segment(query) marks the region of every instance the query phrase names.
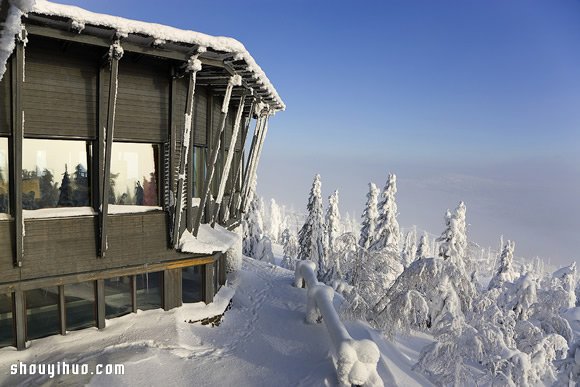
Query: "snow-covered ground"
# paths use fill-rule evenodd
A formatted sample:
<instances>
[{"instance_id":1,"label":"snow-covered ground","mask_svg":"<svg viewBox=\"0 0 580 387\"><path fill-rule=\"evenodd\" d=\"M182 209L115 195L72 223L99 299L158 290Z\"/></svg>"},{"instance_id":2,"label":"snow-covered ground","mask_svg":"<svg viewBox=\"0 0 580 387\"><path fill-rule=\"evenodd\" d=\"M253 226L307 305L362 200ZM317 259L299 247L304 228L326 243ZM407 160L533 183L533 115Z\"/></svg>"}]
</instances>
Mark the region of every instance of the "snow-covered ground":
<instances>
[{"instance_id":1,"label":"snow-covered ground","mask_svg":"<svg viewBox=\"0 0 580 387\"><path fill-rule=\"evenodd\" d=\"M304 322L306 307L306 290L292 287L293 272L245 257L242 270L228 277L228 286L221 289L214 303L206 306L202 303L185 305L167 312L160 310L146 311L107 321L107 328L101 331L93 329L71 332L65 336L54 336L33 341L29 349L19 352L11 348L0 349L0 385L85 384L96 386L126 385L267 386L331 386L337 383L330 350L330 341L323 324L309 325ZM378 344L382 354L378 370L386 385L430 385L424 378L411 370L421 348L432 340L427 336L415 336L389 342L362 322L346 322L347 329L355 339L371 338ZM28 376L10 375L10 365L20 363L88 363L93 370L95 364L120 363L125 364L125 374L121 376L108 375L64 376ZM234 292L231 309L226 312L222 323L216 327L185 322L221 313Z\"/></svg>"}]
</instances>

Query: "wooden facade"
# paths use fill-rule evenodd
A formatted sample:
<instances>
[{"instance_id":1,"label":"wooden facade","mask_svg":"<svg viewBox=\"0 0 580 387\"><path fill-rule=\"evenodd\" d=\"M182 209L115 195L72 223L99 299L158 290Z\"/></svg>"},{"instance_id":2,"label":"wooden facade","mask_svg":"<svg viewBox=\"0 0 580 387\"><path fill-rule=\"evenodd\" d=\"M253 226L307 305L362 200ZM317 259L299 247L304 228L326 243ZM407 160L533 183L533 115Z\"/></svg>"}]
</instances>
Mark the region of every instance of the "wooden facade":
<instances>
[{"instance_id":1,"label":"wooden facade","mask_svg":"<svg viewBox=\"0 0 580 387\"><path fill-rule=\"evenodd\" d=\"M152 43L153 37L118 33L109 27L88 26L82 31L73 31L67 18L33 12L23 18L23 36L15 37L17 43L0 85L0 141L5 141L7 154L8 208L0 221L0 329L12 329L12 334L0 335L0 344L24 349L33 331L26 300L34 299L34 289L53 289L60 316L60 333L67 333L66 308L80 301L67 298L67 289L76 284L86 284L94 292L94 325L103 329L110 312L107 301L116 286L131 293L131 311L138 309L139 276L151 273L159 278L160 306L167 310L182 305L186 282L199 283L202 301L211 302L217 288L211 284L225 284L225 255L218 250L211 255L178 251L175 239L186 229L197 233L196 221L202 210L194 203L206 203L200 222L206 223L212 220L221 179L227 179L217 223L231 229L240 223L249 158L256 150L244 148L250 122L280 109L281 101L262 90L243 61L216 50L202 50L195 44ZM39 160L32 179L24 177L30 140L77 141L85 145L87 191L86 213L63 212L41 217L34 215L42 209L25 211L27 194L36 200L46 190ZM146 193L155 198L155 209L111 212L112 164L119 161L111 156L116 144L152 148L155 176L137 185L148 183ZM235 115L242 100L243 118L234 149L228 149L234 131ZM190 140L186 143L186 114L190 104L192 114ZM229 176L222 176L228 152L234 152ZM192 70L186 66L191 58L202 62L202 69ZM234 87L227 82L240 73L242 84ZM226 113L222 111L223 98L227 100L232 94ZM123 48L117 57L113 57L116 44ZM214 166L209 157L217 151L217 161ZM209 185L209 196L204 198L204 185ZM251 108L259 103L263 111ZM211 170L214 179L207 182ZM65 189L61 182L61 196Z\"/></svg>"}]
</instances>

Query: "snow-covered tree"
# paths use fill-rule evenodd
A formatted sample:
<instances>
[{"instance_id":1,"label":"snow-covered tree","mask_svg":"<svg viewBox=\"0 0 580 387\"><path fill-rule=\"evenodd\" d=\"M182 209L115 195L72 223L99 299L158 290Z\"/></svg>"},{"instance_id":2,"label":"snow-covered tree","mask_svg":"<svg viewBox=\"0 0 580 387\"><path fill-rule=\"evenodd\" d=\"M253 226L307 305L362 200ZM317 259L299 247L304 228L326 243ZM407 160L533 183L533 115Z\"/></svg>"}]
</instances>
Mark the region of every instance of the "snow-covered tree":
<instances>
[{"instance_id":1,"label":"snow-covered tree","mask_svg":"<svg viewBox=\"0 0 580 387\"><path fill-rule=\"evenodd\" d=\"M397 191L395 174L389 174L386 185L381 195L381 200L379 206L379 214L376 231L376 237L371 247L372 251L391 250L398 251L399 247L400 233L399 225L397 219L397 206L395 198L395 195Z\"/></svg>"},{"instance_id":2,"label":"snow-covered tree","mask_svg":"<svg viewBox=\"0 0 580 387\"><path fill-rule=\"evenodd\" d=\"M296 258L298 254L299 248L298 240L295 234L287 228L282 232L281 239L283 246L283 251L284 255L281 264L281 266L290 270L294 270L295 266Z\"/></svg>"},{"instance_id":3,"label":"snow-covered tree","mask_svg":"<svg viewBox=\"0 0 580 387\"><path fill-rule=\"evenodd\" d=\"M369 191L367 194L367 200L365 208L362 215L362 226L360 235L359 244L362 248L368 249L374 241L375 232L378 219L378 202L379 190L375 184L371 182L369 185Z\"/></svg>"},{"instance_id":4,"label":"snow-covered tree","mask_svg":"<svg viewBox=\"0 0 580 387\"><path fill-rule=\"evenodd\" d=\"M326 228L328 239L328 251L331 253L335 251L335 242L336 238L340 235L341 221L340 213L338 208L339 200L338 191L336 191L331 195L329 197L329 205L326 214Z\"/></svg>"},{"instance_id":5,"label":"snow-covered tree","mask_svg":"<svg viewBox=\"0 0 580 387\"><path fill-rule=\"evenodd\" d=\"M401 253L401 261L404 267L408 267L416 258L416 238L417 236L415 228L407 233L404 240L403 247Z\"/></svg>"},{"instance_id":6,"label":"snow-covered tree","mask_svg":"<svg viewBox=\"0 0 580 387\"><path fill-rule=\"evenodd\" d=\"M439 256L444 259L452 261L463 273L466 269L465 263L467 242L466 227L466 205L461 201L453 214L448 210L445 216L446 229L437 240L440 244L439 249Z\"/></svg>"},{"instance_id":7,"label":"snow-covered tree","mask_svg":"<svg viewBox=\"0 0 580 387\"><path fill-rule=\"evenodd\" d=\"M244 216L243 223L243 254L250 257L256 258L258 255L259 246L264 234L263 229L264 229L262 216L260 209L260 201L253 191L251 193L252 199L251 199L248 210Z\"/></svg>"},{"instance_id":8,"label":"snow-covered tree","mask_svg":"<svg viewBox=\"0 0 580 387\"><path fill-rule=\"evenodd\" d=\"M268 229L268 233L273 242L278 242L281 231L284 231L279 227L281 227L282 219L280 211L280 208L273 197L270 202L269 214Z\"/></svg>"},{"instance_id":9,"label":"snow-covered tree","mask_svg":"<svg viewBox=\"0 0 580 387\"><path fill-rule=\"evenodd\" d=\"M321 186L320 175L317 174L314 179L310 193L307 208L308 213L307 218L299 233L298 239L300 247L298 257L298 259L305 260L312 260L317 264L318 270L318 277L320 281L323 275L328 271L328 265L326 255L326 245L325 226L323 212L323 208L321 196Z\"/></svg>"},{"instance_id":10,"label":"snow-covered tree","mask_svg":"<svg viewBox=\"0 0 580 387\"><path fill-rule=\"evenodd\" d=\"M515 243L509 240L508 240L503 248L499 259L500 263L497 272L491 280L488 287L489 289L498 288L502 288L505 282L513 283L520 275L514 270L513 265L513 260L515 245Z\"/></svg>"},{"instance_id":11,"label":"snow-covered tree","mask_svg":"<svg viewBox=\"0 0 580 387\"><path fill-rule=\"evenodd\" d=\"M430 242L427 233L423 233L423 234L420 239L418 244L416 254L415 253L416 259L421 259L429 257L433 254L430 248Z\"/></svg>"}]
</instances>

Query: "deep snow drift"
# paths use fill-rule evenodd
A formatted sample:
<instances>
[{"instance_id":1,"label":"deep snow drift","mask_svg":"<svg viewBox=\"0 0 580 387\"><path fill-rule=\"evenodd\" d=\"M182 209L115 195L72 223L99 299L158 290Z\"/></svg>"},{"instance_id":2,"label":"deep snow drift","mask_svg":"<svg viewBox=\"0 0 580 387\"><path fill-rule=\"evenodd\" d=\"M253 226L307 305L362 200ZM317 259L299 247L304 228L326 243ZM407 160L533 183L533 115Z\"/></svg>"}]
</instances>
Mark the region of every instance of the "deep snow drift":
<instances>
[{"instance_id":1,"label":"deep snow drift","mask_svg":"<svg viewBox=\"0 0 580 387\"><path fill-rule=\"evenodd\" d=\"M330 340L323 324L313 325L305 323L306 307L306 290L292 287L294 272L270 264L244 258L242 270L229 277L227 286L222 288L213 304L188 304L170 311L155 310L138 313L107 321L107 328L101 331L93 328L72 332L65 336L55 336L32 341L29 350L19 352L12 348L0 349L0 385L81 384L97 386L126 385L168 385L305 386L337 385L337 380L330 353ZM347 322L346 327L355 339L369 338L375 340L381 351L378 371L386 385L430 385L425 379L411 370L422 347L430 343L429 336L415 336L391 343L383 340L379 334L360 322ZM51 380L48 376L9 376L10 366L20 361L30 363L80 362L94 365L98 363L121 363L125 365L125 376L58 376ZM213 327L184 322L222 313L233 293L232 306L219 326ZM338 306L341 297L335 297Z\"/></svg>"}]
</instances>

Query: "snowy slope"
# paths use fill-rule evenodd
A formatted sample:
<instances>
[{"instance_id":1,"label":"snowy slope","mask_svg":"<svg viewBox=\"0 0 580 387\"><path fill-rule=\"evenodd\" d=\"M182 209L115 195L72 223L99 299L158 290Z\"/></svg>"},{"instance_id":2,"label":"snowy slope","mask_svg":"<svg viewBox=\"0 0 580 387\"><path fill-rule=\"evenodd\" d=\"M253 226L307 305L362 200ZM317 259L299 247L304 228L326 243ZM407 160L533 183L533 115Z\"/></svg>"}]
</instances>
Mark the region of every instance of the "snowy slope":
<instances>
[{"instance_id":1,"label":"snowy slope","mask_svg":"<svg viewBox=\"0 0 580 387\"><path fill-rule=\"evenodd\" d=\"M96 386L125 385L170 385L303 386L336 385L336 378L329 351L330 343L323 324L309 325L304 322L306 297L306 290L292 287L293 272L278 267L245 258L242 270L229 278L229 286L220 290L218 302L210 305L211 311L202 303L188 305L166 312L159 310L142 312L107 321L107 328L102 331L90 329L33 341L30 349L20 352L8 347L0 350L0 385L34 385L46 383L78 383ZM405 339L411 346L398 343L388 343L364 324L357 322L348 322L347 327L354 338L371 337L376 340L382 352L379 372L387 385L395 384L408 386L428 383L410 369L415 362L419 348L429 342L429 338ZM8 376L10 365L19 361L53 363L59 361L89 363L123 363L126 367L124 376L58 376L51 380L48 376ZM223 322L217 328L184 322L221 312L234 292L232 307L225 315Z\"/></svg>"}]
</instances>

